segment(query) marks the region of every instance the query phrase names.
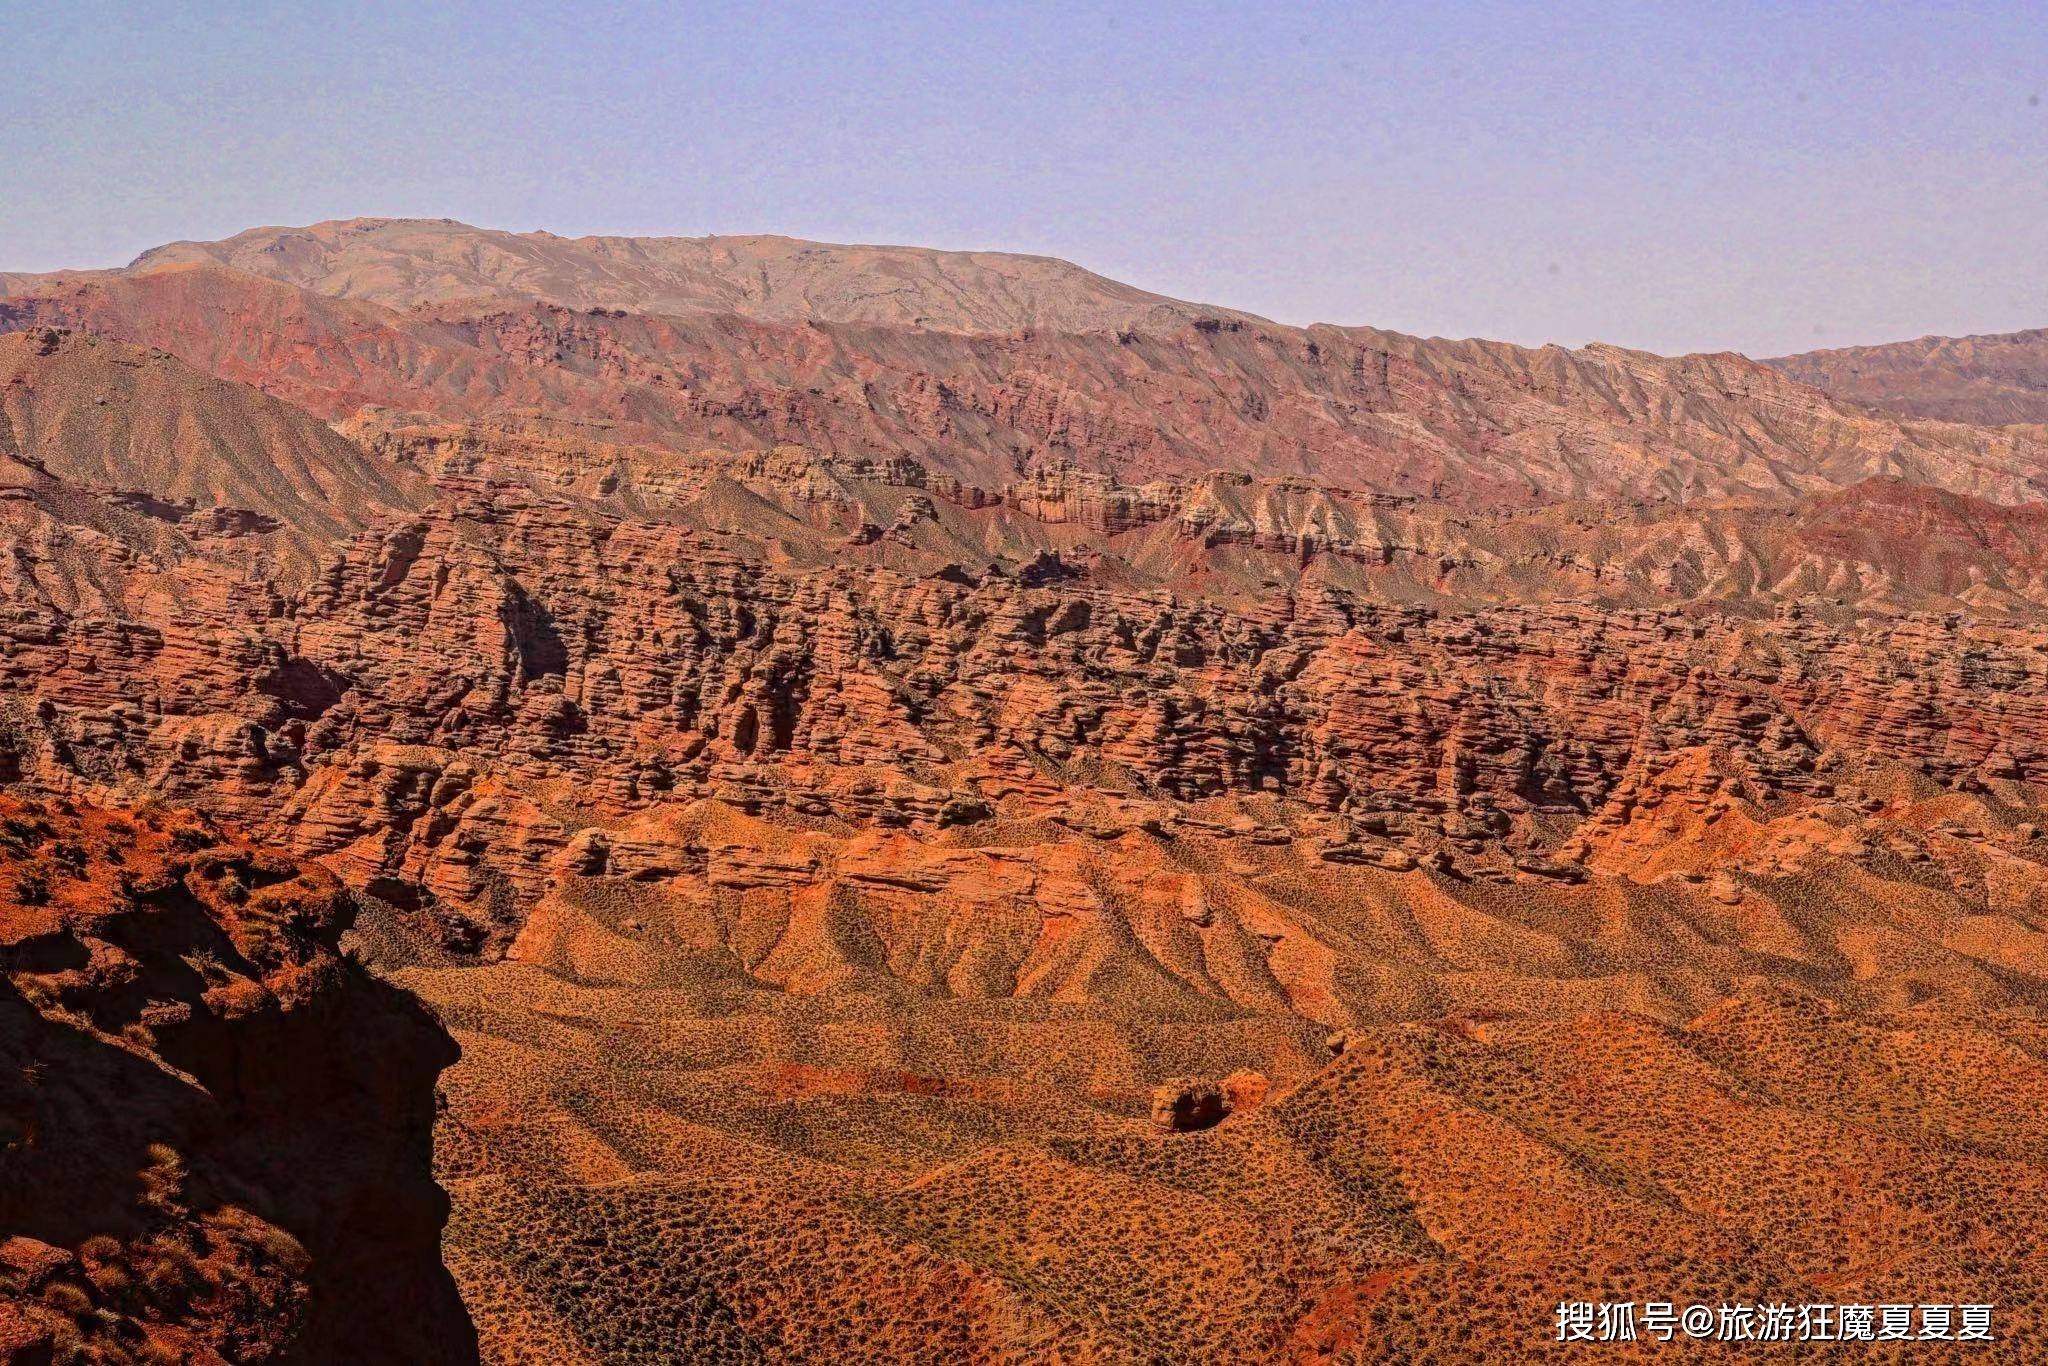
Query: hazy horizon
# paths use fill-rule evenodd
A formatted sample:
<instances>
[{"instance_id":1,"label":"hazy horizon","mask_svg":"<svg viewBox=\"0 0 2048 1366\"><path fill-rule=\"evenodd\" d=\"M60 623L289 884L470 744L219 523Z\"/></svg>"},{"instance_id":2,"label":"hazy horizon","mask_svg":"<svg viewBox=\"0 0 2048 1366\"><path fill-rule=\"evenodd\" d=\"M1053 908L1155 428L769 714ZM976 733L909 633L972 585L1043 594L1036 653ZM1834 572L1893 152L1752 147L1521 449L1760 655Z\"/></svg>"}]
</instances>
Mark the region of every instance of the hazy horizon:
<instances>
[{"instance_id":1,"label":"hazy horizon","mask_svg":"<svg viewBox=\"0 0 2048 1366\"><path fill-rule=\"evenodd\" d=\"M161 243L346 217L449 217L481 227L580 235L772 235L1054 256L1144 289L1297 323L1326 322L1538 344L1599 341L1663 352L1734 350L1757 355L2048 326L2048 26L2038 5L1778 10L1740 4L1692 14L1595 4L1566 14L1511 6L1186 8L1160 18L1078 6L995 7L967 19L921 4L881 10L627 7L590 17L531 3L420 14L376 7L348 15L27 4L5 21L17 68L0 95L0 162L14 169L0 213L0 271L114 267Z\"/></svg>"}]
</instances>

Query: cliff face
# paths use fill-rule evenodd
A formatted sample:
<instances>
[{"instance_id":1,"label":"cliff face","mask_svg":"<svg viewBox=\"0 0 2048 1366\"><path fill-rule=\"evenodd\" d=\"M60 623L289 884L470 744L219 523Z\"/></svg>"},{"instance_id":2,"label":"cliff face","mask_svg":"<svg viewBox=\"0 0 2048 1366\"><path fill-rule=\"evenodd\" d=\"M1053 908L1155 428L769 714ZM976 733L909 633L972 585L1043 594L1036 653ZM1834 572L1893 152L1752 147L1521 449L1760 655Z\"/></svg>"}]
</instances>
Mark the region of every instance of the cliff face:
<instances>
[{"instance_id":1,"label":"cliff face","mask_svg":"<svg viewBox=\"0 0 2048 1366\"><path fill-rule=\"evenodd\" d=\"M336 948L353 909L332 875L222 834L204 819L156 807L128 813L0 797L0 1342L18 1359L236 1361L458 1361L475 1358L474 1337L437 1253L447 1202L429 1175L435 1075L457 1056L450 1039L410 997L371 978Z\"/></svg>"},{"instance_id":2,"label":"cliff face","mask_svg":"<svg viewBox=\"0 0 2048 1366\"><path fill-rule=\"evenodd\" d=\"M1414 552L1380 538L1345 555L1343 527L1220 502L1215 492L1159 487L1140 498L1035 493L968 510L891 484L863 495L895 503L894 530L870 541L858 531L886 514L851 496L815 501L717 476L684 508L695 527L473 477L445 480L442 504L346 543L307 589L291 597L226 580L162 613L63 612L19 602L5 635L9 763L16 774L82 794L161 793L224 813L405 902L438 899L475 935L498 939L565 868L594 857L589 831L707 798L804 818L938 829L987 823L1004 805L1049 814L1084 790L1168 803L1255 795L1298 805L1342 844L1360 822L1404 811L1408 852L1475 868L1508 865L1517 853L1584 859L1589 831L1625 816L1628 793L1707 752L1751 801L1851 793L1888 765L1961 787L2048 778L2048 694L2039 627L2022 617L1974 618L1932 586L1959 571L1903 561L1885 576L1892 590L1917 578L1948 613L1856 613L1824 598L1780 599L1768 615L1705 602L1641 608L1581 599L1448 605L1455 574L1494 594L1518 567L1428 568L1432 602L1386 601L1386 584L1418 585ZM1014 533L1018 507L1078 517L1084 541L965 571L939 554ZM1812 508L1804 554L1851 556L1885 489L1843 509ZM1907 497L1891 504L1909 522L1944 515Z\"/></svg>"}]
</instances>

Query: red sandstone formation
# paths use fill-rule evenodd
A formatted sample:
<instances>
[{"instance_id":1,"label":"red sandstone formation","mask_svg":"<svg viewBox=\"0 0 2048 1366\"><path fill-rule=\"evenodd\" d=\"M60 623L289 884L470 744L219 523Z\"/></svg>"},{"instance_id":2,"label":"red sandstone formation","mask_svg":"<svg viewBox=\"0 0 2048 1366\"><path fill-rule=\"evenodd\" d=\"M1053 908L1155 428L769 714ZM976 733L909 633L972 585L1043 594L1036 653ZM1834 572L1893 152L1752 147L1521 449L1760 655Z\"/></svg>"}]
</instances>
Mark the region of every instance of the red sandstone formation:
<instances>
[{"instance_id":1,"label":"red sandstone formation","mask_svg":"<svg viewBox=\"0 0 2048 1366\"><path fill-rule=\"evenodd\" d=\"M1146 295L1053 262L755 240L579 240L368 220L165 248L124 271L5 281L0 363L0 770L17 786L82 800L189 804L357 890L368 961L435 1006L461 1044L435 1159L454 1201L448 1260L492 1359L1532 1360L1545 1351L1559 1298L1996 1301L2006 1359L2023 1359L2044 1295L2029 1231L2043 1182L2048 599L2038 434L1877 415L1744 359L1520 348L1278 324Z\"/></svg>"},{"instance_id":2,"label":"red sandstone formation","mask_svg":"<svg viewBox=\"0 0 2048 1366\"><path fill-rule=\"evenodd\" d=\"M474 1356L474 1339L436 1253L446 1202L428 1177L434 1077L455 1052L417 1004L343 959L336 946L353 907L331 875L222 834L206 820L156 807L125 814L0 797L0 1263L0 1343L12 1361L454 1361Z\"/></svg>"}]
</instances>

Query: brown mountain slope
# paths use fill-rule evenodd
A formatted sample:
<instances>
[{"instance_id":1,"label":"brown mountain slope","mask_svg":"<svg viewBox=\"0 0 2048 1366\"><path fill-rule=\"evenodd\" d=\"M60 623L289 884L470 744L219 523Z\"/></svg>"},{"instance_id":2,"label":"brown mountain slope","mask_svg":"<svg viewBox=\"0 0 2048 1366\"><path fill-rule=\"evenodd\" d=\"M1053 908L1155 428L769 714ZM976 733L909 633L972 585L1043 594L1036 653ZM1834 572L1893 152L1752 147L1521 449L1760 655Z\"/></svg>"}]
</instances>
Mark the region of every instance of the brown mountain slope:
<instances>
[{"instance_id":1,"label":"brown mountain slope","mask_svg":"<svg viewBox=\"0 0 2048 1366\"><path fill-rule=\"evenodd\" d=\"M552 305L445 305L407 312L323 295L223 266L149 266L0 300L0 328L59 323L165 349L209 372L253 384L332 420L375 405L457 419L523 420L535 430L679 449L797 444L834 454L919 457L937 472L993 491L1023 471L1056 461L1136 480L1222 469L1313 477L1345 486L1431 495L1469 507L1509 507L1586 497L1692 498L1834 489L1874 476L1898 476L2012 503L2035 496L2048 467L2048 445L2027 435L1861 414L1739 356L1663 358L1603 346L1575 351L1421 339L1363 329L1305 329L1206 317L1155 331L976 334L863 324L761 322L734 316L588 312Z\"/></svg>"},{"instance_id":2,"label":"brown mountain slope","mask_svg":"<svg viewBox=\"0 0 2048 1366\"><path fill-rule=\"evenodd\" d=\"M440 1170L456 1199L448 1250L491 1361L1000 1360L1517 1363L1583 1360L1584 1345L1557 1343L1558 1302L1996 1304L1996 1343L1918 1344L1913 1360L2029 1362L2048 1294L2034 1246L2038 1203L2048 1195L2048 1045L2035 1018L1990 1012L1856 1011L1763 985L1690 1018L1589 1004L1529 1009L1482 967L1461 974L1477 1007L1345 1030L1339 1057L1284 1015L1049 995L993 1003L949 993L907 998L879 974L819 991L770 988L695 948L694 928L642 893L593 885L573 949L543 964L403 969L400 977L445 1012L462 1042ZM1612 908L1551 899L1491 922L1436 921L1434 950L1472 965L1527 936L1527 919L1616 924ZM1190 1075L1236 1078L1237 1106L1212 1129L1168 1133L1146 1119L1153 1087ZM1804 906L1750 903L1748 919L1801 918ZM1655 1359L1660 1344L1647 1336L1620 1359ZM1688 932L1666 921L1649 942Z\"/></svg>"},{"instance_id":3,"label":"brown mountain slope","mask_svg":"<svg viewBox=\"0 0 2048 1366\"><path fill-rule=\"evenodd\" d=\"M128 813L0 797L0 1354L12 1362L473 1362L476 1341L438 1256L445 1203L428 1172L436 1075L455 1057L447 1034L413 1001L344 958L337 943L354 913L351 898L328 873L224 834L203 819L159 807Z\"/></svg>"},{"instance_id":4,"label":"brown mountain slope","mask_svg":"<svg viewBox=\"0 0 2048 1366\"><path fill-rule=\"evenodd\" d=\"M994 252L956 252L898 246L825 244L775 236L563 238L547 232L519 233L481 229L446 219L351 219L296 228L260 227L216 243L171 243L142 254L135 269L205 260L304 287L316 293L404 307L476 299L536 299L578 309L615 308L666 314L719 313L775 321L860 322L979 332L1043 328L1060 331L1170 325L1200 316L1246 318L1246 314L1164 298L1050 258Z\"/></svg>"},{"instance_id":5,"label":"brown mountain slope","mask_svg":"<svg viewBox=\"0 0 2048 1366\"><path fill-rule=\"evenodd\" d=\"M618 516L671 520L791 563L820 564L853 556L930 573L945 563L1001 565L1031 575L1035 558L1064 555L1062 574L1085 567L1102 580L1242 603L1317 586L1343 588L1367 600L1451 607L1582 598L1617 607L1716 602L1750 610L1811 597L1866 612L1967 609L2027 616L2048 605L2048 554L2037 538L2048 504L2008 506L1890 478L1794 499L1642 504L1570 503L1515 513L1470 513L1441 501L1334 488L1303 480L1224 473L1130 485L1067 465L1050 465L994 490L964 489L909 457L832 459L789 446L762 452L690 452L521 435L500 425L419 424L377 411L343 427L394 463L454 485L479 478L520 484Z\"/></svg>"},{"instance_id":6,"label":"brown mountain slope","mask_svg":"<svg viewBox=\"0 0 2048 1366\"><path fill-rule=\"evenodd\" d=\"M1929 337L1898 343L1824 350L1772 359L1765 363L1843 399L1894 415L1986 424L2048 423L2048 328L1959 338Z\"/></svg>"},{"instance_id":7,"label":"brown mountain slope","mask_svg":"<svg viewBox=\"0 0 2048 1366\"><path fill-rule=\"evenodd\" d=\"M0 455L10 467L4 481L32 496L68 494L177 525L187 532L254 536L308 566L317 552L384 516L420 505L424 484L358 447L300 410L242 386L209 377L163 351L147 351L101 338L51 329L0 334Z\"/></svg>"},{"instance_id":8,"label":"brown mountain slope","mask_svg":"<svg viewBox=\"0 0 2048 1366\"><path fill-rule=\"evenodd\" d=\"M69 281L103 278L119 273L111 269L63 270L51 272L20 272L0 271L0 295L31 292Z\"/></svg>"}]
</instances>

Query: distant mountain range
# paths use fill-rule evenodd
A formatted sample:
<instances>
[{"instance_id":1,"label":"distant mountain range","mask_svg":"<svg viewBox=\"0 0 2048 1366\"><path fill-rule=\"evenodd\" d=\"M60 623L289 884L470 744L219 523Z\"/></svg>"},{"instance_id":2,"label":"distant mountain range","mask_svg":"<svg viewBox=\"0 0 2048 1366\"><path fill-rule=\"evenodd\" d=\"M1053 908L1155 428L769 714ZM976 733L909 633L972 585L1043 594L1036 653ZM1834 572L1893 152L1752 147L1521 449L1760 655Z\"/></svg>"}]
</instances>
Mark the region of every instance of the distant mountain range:
<instances>
[{"instance_id":1,"label":"distant mountain range","mask_svg":"<svg viewBox=\"0 0 2048 1366\"><path fill-rule=\"evenodd\" d=\"M791 443L838 455L911 455L950 477L990 489L1050 461L1134 482L1221 469L1435 498L1478 509L1534 506L1563 499L1775 496L1894 476L2009 503L2048 488L2048 444L2039 435L1883 414L1788 379L1795 361L1769 366L1730 353L1668 358L1606 346L1531 348L1327 326L1297 328L1152 295L1047 258L815 244L779 238L573 238L485 231L441 220L355 220L156 248L125 270L0 277L0 327L62 325L168 351L207 373L247 383L334 421L370 406L449 419L510 420L668 450Z\"/></svg>"},{"instance_id":2,"label":"distant mountain range","mask_svg":"<svg viewBox=\"0 0 2048 1366\"><path fill-rule=\"evenodd\" d=\"M1767 362L1790 376L1840 397L1898 416L1986 424L2048 424L2048 328L2013 333L1955 338L1931 337L1892 344L1831 349L1773 359Z\"/></svg>"},{"instance_id":3,"label":"distant mountain range","mask_svg":"<svg viewBox=\"0 0 2048 1366\"><path fill-rule=\"evenodd\" d=\"M297 228L255 228L219 242L175 242L145 252L123 272L61 272L56 276L0 276L0 288L19 292L51 279L143 273L169 265L212 264L286 283L326 297L356 299L399 309L454 303L536 299L575 309L617 308L670 315L729 314L775 322L847 322L982 332L1042 328L1060 331L1167 325L1201 316L1251 317L1154 295L1052 258L991 252L954 252L896 246L844 246L773 236L563 238L547 232L517 233L476 228L450 220L351 219Z\"/></svg>"}]
</instances>

